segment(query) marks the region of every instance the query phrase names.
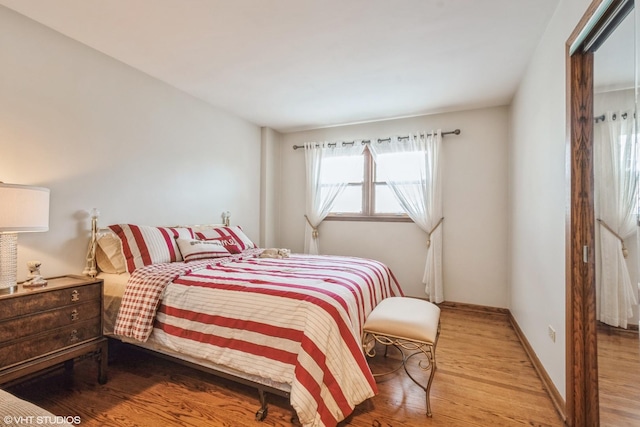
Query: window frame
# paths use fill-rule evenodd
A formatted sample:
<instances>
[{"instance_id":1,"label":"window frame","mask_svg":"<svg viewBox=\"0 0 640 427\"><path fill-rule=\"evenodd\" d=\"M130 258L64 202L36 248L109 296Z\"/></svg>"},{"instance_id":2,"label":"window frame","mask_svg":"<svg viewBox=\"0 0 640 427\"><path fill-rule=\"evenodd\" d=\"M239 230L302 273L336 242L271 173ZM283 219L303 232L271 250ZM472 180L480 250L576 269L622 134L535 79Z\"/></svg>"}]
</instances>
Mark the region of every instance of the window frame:
<instances>
[{"instance_id":1,"label":"window frame","mask_svg":"<svg viewBox=\"0 0 640 427\"><path fill-rule=\"evenodd\" d=\"M362 184L358 183L349 183L347 186L362 185L362 213L338 213L332 212L327 215L325 220L332 221L365 221L388 222L412 222L411 218L406 213L398 214L380 213L382 214L375 213L375 185L389 185L384 181L374 181L375 176L376 166L372 155L367 145L363 150L364 174Z\"/></svg>"}]
</instances>

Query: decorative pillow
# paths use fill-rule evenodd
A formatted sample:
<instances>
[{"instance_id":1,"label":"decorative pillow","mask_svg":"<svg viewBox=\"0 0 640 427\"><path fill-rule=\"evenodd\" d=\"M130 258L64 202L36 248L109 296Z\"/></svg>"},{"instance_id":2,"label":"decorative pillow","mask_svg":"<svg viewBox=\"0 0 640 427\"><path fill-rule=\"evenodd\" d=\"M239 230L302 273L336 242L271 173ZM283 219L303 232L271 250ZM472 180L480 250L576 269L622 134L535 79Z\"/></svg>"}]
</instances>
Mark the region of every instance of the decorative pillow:
<instances>
[{"instance_id":1,"label":"decorative pillow","mask_svg":"<svg viewBox=\"0 0 640 427\"><path fill-rule=\"evenodd\" d=\"M178 238L176 240L184 261L187 262L197 260L216 258L225 257L230 255L230 252L223 246L216 242L203 240Z\"/></svg>"},{"instance_id":2,"label":"decorative pillow","mask_svg":"<svg viewBox=\"0 0 640 427\"><path fill-rule=\"evenodd\" d=\"M196 237L202 241L214 242L219 245L224 247L229 253L233 254L237 254L242 252L241 246L234 238L230 237L224 237L206 238L206 234L202 232L195 232Z\"/></svg>"},{"instance_id":3,"label":"decorative pillow","mask_svg":"<svg viewBox=\"0 0 640 427\"><path fill-rule=\"evenodd\" d=\"M182 257L176 242L176 238L182 238L193 239L194 237L192 230L188 228L158 227L146 226L141 226L129 224L118 224L108 226L120 238L122 245L122 251L125 258L127 271L131 273L136 269L147 265L180 261L182 261Z\"/></svg>"},{"instance_id":4,"label":"decorative pillow","mask_svg":"<svg viewBox=\"0 0 640 427\"><path fill-rule=\"evenodd\" d=\"M114 273L119 274L127 271L124 256L122 252L122 244L120 239L113 232L109 231L99 236L97 240L96 251L96 262L100 271L107 273Z\"/></svg>"},{"instance_id":5,"label":"decorative pillow","mask_svg":"<svg viewBox=\"0 0 640 427\"><path fill-rule=\"evenodd\" d=\"M257 247L246 234L242 230L240 226L224 226L222 227L217 227L207 230L202 230L197 232L197 236L202 240L209 240L222 237L225 238L232 238L238 245L241 251Z\"/></svg>"}]
</instances>

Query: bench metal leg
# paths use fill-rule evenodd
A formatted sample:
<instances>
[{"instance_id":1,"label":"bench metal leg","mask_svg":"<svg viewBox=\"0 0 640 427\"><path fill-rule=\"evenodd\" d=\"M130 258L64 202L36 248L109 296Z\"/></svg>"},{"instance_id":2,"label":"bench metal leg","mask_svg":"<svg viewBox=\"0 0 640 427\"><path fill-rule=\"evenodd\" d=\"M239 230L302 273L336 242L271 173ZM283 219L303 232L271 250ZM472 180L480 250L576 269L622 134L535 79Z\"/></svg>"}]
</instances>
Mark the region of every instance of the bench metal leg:
<instances>
[{"instance_id":1,"label":"bench metal leg","mask_svg":"<svg viewBox=\"0 0 640 427\"><path fill-rule=\"evenodd\" d=\"M439 323L435 341L432 343L413 341L408 340L385 335L376 334L375 332L367 331L363 337L363 347L367 356L372 357L376 355L375 347L371 340L373 340L385 346L385 357L389 346L393 346L400 350L402 357L401 365L391 371L379 374L374 374L374 377L386 375L394 372L403 367L409 378L417 385L425 391L426 399L427 416L432 417L430 401L430 391L437 367L435 353L440 331L440 323ZM422 355L426 357L418 362L418 367L423 371L430 370L426 386L424 385L415 378L409 371L407 367L407 361L417 355ZM412 351L414 352L405 357L404 350Z\"/></svg>"},{"instance_id":2,"label":"bench metal leg","mask_svg":"<svg viewBox=\"0 0 640 427\"><path fill-rule=\"evenodd\" d=\"M406 373L411 380L425 391L426 397L427 416L431 417L432 415L430 403L430 390L433 380L436 368L435 355L431 347L411 354L405 359L403 365ZM427 361L426 365L422 359L417 365L423 370L430 370L426 387L411 374L407 368L406 362L412 357L421 354L427 354Z\"/></svg>"}]
</instances>

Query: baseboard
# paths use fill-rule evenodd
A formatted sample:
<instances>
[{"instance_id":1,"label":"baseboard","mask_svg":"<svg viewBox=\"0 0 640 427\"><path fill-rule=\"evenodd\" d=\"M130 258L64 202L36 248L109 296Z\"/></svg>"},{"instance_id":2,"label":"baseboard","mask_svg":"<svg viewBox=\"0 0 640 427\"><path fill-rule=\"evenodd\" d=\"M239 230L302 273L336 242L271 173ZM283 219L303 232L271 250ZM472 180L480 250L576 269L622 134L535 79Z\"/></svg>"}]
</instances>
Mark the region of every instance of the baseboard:
<instances>
[{"instance_id":1,"label":"baseboard","mask_svg":"<svg viewBox=\"0 0 640 427\"><path fill-rule=\"evenodd\" d=\"M532 348L511 312L507 310L509 320L517 336L529 358L532 364L549 395L557 411L565 423L567 419L566 414L566 405L565 401L560 394L535 353Z\"/></svg>"},{"instance_id":2,"label":"baseboard","mask_svg":"<svg viewBox=\"0 0 640 427\"><path fill-rule=\"evenodd\" d=\"M639 329L638 325L632 324L628 325L627 329L616 327L611 326L598 321L597 324L597 328L599 333L612 334L626 336L630 335L634 336L639 334Z\"/></svg>"},{"instance_id":3,"label":"baseboard","mask_svg":"<svg viewBox=\"0 0 640 427\"><path fill-rule=\"evenodd\" d=\"M438 304L438 306L443 307L459 310L488 313L504 314L507 315L509 314L509 310L505 308L491 307L486 306L463 303L447 301Z\"/></svg>"}]
</instances>

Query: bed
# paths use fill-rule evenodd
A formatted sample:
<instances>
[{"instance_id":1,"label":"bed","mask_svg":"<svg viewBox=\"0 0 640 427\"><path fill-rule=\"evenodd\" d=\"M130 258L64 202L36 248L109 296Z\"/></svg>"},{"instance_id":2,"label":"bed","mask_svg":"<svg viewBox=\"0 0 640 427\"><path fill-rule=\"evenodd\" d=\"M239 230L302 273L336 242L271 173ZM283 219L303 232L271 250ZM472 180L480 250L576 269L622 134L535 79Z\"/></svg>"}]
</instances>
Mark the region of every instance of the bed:
<instances>
[{"instance_id":1,"label":"bed","mask_svg":"<svg viewBox=\"0 0 640 427\"><path fill-rule=\"evenodd\" d=\"M377 394L376 383L368 367L361 345L362 326L368 314L384 298L403 294L390 270L380 262L352 257L290 254L286 251L258 249L238 226L148 227L126 224L117 224L104 231L94 231L89 253L97 258L101 271L98 276L104 280L104 326L107 335L179 360L192 366L254 386L258 389L261 403L255 418L263 419L267 411L265 393L276 393L288 397L300 423L305 426L333 426L348 416L356 405Z\"/></svg>"}]
</instances>

